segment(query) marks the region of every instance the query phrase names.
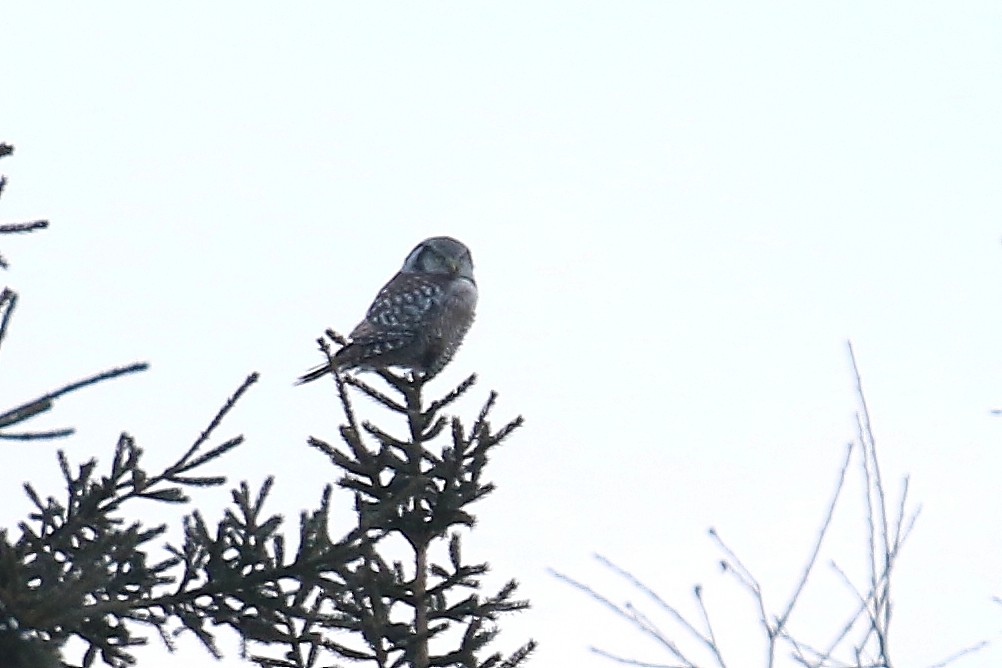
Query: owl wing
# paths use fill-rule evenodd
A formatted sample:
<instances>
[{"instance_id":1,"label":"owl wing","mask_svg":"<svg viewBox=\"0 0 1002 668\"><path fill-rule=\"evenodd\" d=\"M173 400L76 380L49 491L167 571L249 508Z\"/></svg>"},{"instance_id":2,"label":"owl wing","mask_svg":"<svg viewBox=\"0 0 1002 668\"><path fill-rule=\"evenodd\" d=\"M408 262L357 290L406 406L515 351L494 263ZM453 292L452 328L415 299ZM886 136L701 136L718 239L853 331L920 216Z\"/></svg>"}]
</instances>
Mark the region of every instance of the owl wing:
<instances>
[{"instance_id":1,"label":"owl wing","mask_svg":"<svg viewBox=\"0 0 1002 668\"><path fill-rule=\"evenodd\" d=\"M364 320L352 333L352 338L372 332L401 331L421 331L441 313L450 276L422 273L398 273L380 290L369 309Z\"/></svg>"},{"instance_id":2,"label":"owl wing","mask_svg":"<svg viewBox=\"0 0 1002 668\"><path fill-rule=\"evenodd\" d=\"M448 277L431 274L398 273L380 290L364 318L353 330L350 335L351 342L334 356L340 368L365 366L376 361L389 361L395 357L394 353L408 347L427 335L428 331L441 316Z\"/></svg>"}]
</instances>

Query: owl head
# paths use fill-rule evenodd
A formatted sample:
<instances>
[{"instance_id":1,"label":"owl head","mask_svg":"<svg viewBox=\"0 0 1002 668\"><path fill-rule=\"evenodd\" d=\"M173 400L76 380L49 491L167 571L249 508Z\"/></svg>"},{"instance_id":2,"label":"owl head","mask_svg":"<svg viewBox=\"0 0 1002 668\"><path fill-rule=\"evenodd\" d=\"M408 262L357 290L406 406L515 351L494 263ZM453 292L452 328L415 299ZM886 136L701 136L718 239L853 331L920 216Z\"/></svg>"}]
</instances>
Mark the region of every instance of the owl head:
<instances>
[{"instance_id":1,"label":"owl head","mask_svg":"<svg viewBox=\"0 0 1002 668\"><path fill-rule=\"evenodd\" d=\"M453 238L445 236L427 238L417 245L407 257L401 270L404 273L422 273L445 274L460 278L465 278L474 283L472 257L468 248L461 242Z\"/></svg>"}]
</instances>

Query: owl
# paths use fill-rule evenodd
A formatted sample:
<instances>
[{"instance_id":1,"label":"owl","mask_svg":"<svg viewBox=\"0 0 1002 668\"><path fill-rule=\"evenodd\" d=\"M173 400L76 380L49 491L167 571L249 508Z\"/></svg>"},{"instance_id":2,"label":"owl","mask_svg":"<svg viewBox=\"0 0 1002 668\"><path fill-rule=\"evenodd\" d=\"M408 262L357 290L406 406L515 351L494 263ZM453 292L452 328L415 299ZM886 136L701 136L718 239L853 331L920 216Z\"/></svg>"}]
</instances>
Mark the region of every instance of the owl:
<instances>
[{"instance_id":1,"label":"owl","mask_svg":"<svg viewBox=\"0 0 1002 668\"><path fill-rule=\"evenodd\" d=\"M411 370L427 379L439 373L455 354L472 323L478 296L470 251L464 244L450 237L430 237L417 245L406 258L401 269L377 294L365 317L351 332L348 343L334 355L332 364L325 364L311 370L299 378L298 383L305 383L319 378L335 369L341 371L350 369L375 370L395 366Z\"/></svg>"}]
</instances>

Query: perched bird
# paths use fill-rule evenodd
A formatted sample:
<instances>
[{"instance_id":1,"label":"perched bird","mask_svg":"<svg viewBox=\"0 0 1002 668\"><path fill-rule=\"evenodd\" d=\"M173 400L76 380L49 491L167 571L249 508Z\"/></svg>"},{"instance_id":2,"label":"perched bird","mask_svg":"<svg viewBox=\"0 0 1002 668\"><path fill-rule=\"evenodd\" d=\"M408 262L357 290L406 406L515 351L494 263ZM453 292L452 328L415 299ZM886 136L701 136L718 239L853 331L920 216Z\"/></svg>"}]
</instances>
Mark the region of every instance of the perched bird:
<instances>
[{"instance_id":1,"label":"perched bird","mask_svg":"<svg viewBox=\"0 0 1002 668\"><path fill-rule=\"evenodd\" d=\"M373 370L395 366L405 368L429 378L439 373L455 354L473 321L478 292L474 278L471 253L464 244L452 237L430 237L417 245L406 258L401 269L378 293L364 318L349 335L350 341L334 355L332 364L325 364L311 370L299 378L298 384L318 379L334 369L341 371L350 369Z\"/></svg>"}]
</instances>

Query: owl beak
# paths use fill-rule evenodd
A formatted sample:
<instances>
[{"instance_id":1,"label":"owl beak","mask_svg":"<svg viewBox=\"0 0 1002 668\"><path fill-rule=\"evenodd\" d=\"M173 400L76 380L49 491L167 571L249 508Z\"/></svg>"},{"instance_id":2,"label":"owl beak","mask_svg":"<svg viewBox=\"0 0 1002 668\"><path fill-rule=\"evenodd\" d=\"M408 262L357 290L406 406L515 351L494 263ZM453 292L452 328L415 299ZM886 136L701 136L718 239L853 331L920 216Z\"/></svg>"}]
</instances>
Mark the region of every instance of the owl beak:
<instances>
[{"instance_id":1,"label":"owl beak","mask_svg":"<svg viewBox=\"0 0 1002 668\"><path fill-rule=\"evenodd\" d=\"M453 259L449 259L447 262L449 270L453 274L458 274L460 270L460 266L457 260Z\"/></svg>"}]
</instances>

